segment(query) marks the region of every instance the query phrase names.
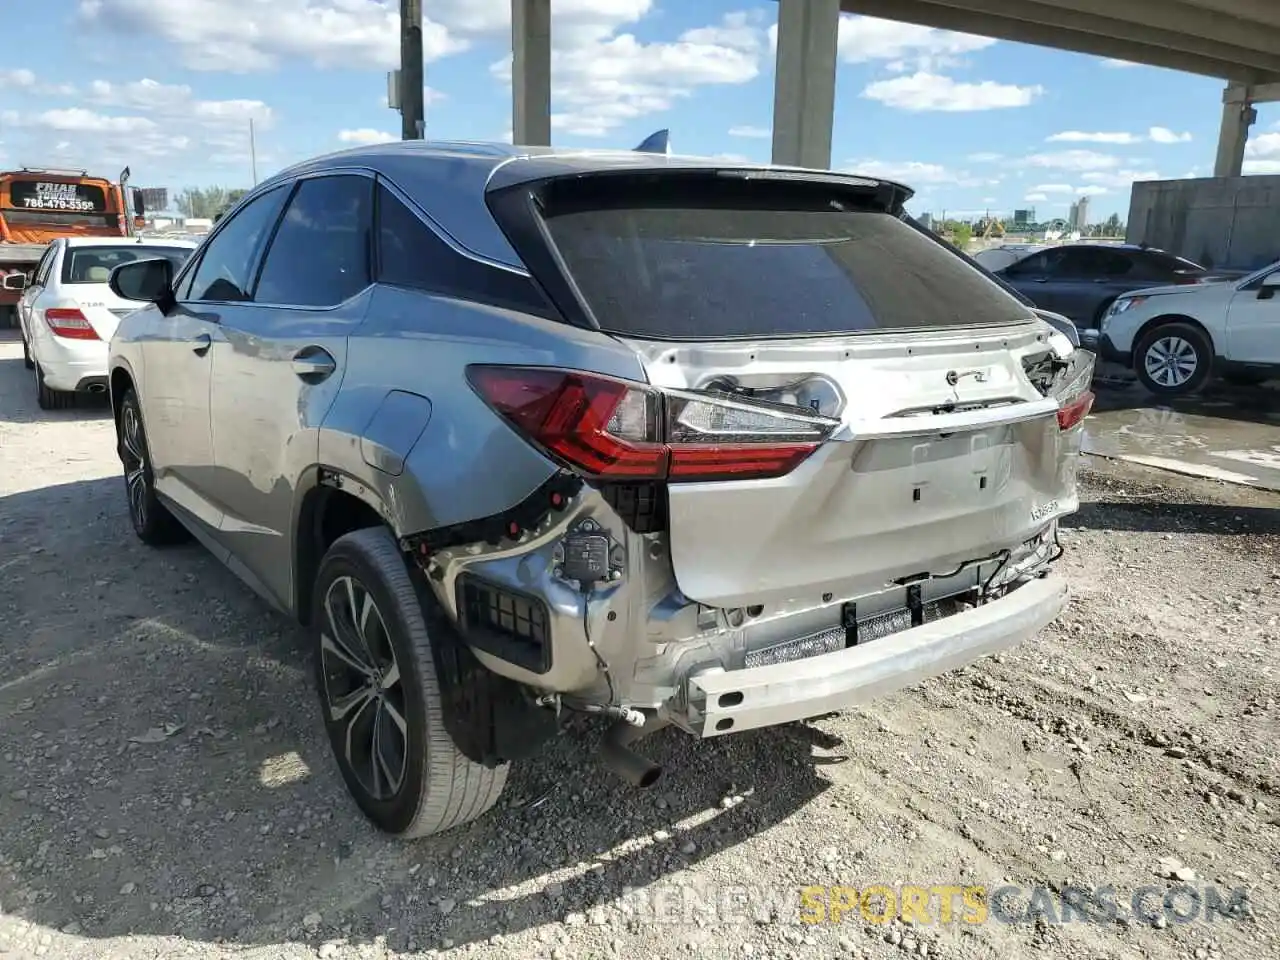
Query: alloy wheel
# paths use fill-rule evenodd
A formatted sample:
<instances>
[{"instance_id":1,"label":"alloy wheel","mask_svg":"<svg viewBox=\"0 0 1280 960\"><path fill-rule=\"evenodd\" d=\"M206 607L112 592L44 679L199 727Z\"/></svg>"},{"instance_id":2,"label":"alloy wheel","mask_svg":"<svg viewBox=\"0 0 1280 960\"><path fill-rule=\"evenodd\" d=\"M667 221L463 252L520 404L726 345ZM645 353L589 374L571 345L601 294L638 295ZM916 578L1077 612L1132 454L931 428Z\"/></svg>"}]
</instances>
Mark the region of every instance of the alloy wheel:
<instances>
[{"instance_id":1,"label":"alloy wheel","mask_svg":"<svg viewBox=\"0 0 1280 960\"><path fill-rule=\"evenodd\" d=\"M1144 364L1146 372L1153 382L1163 387L1172 388L1183 386L1194 376L1199 365L1199 357L1195 347L1188 341L1176 335L1169 335L1153 341L1148 348L1144 357Z\"/></svg>"},{"instance_id":2,"label":"alloy wheel","mask_svg":"<svg viewBox=\"0 0 1280 960\"><path fill-rule=\"evenodd\" d=\"M123 464L131 517L137 529L145 528L147 520L147 471L145 443L142 434L140 419L134 406L130 403L123 409L121 435Z\"/></svg>"},{"instance_id":3,"label":"alloy wheel","mask_svg":"<svg viewBox=\"0 0 1280 960\"><path fill-rule=\"evenodd\" d=\"M322 691L327 720L340 728L343 760L362 788L375 800L389 800L398 793L404 781L408 756L408 739L401 671L385 620L370 592L353 576L340 576L331 583L324 598L324 621L320 636Z\"/></svg>"}]
</instances>

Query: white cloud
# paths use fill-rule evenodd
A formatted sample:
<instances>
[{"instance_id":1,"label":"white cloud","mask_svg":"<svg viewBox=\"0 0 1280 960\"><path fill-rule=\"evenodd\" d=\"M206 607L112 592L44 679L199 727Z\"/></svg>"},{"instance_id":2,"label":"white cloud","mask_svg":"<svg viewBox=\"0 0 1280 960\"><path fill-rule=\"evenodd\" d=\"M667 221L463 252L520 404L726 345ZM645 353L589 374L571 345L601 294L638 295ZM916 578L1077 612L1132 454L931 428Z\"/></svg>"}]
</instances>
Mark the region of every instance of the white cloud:
<instances>
[{"instance_id":1,"label":"white cloud","mask_svg":"<svg viewBox=\"0 0 1280 960\"><path fill-rule=\"evenodd\" d=\"M1137 181L1162 179L1158 171L1127 168L1110 171L1089 171L1082 174L1081 179L1089 183L1098 185L1114 190L1128 190L1133 182Z\"/></svg>"},{"instance_id":2,"label":"white cloud","mask_svg":"<svg viewBox=\"0 0 1280 960\"><path fill-rule=\"evenodd\" d=\"M844 62L857 63L878 60L897 61L888 66L902 73L909 68L907 60L913 60L917 70L927 70L954 64L956 55L978 51L997 43L993 39L895 21L863 16L841 16L837 44L838 55ZM776 39L776 26L771 35Z\"/></svg>"},{"instance_id":3,"label":"white cloud","mask_svg":"<svg viewBox=\"0 0 1280 960\"><path fill-rule=\"evenodd\" d=\"M1280 132L1256 135L1247 141L1245 149L1245 159L1242 170L1246 174L1280 174Z\"/></svg>"},{"instance_id":4,"label":"white cloud","mask_svg":"<svg viewBox=\"0 0 1280 960\"><path fill-rule=\"evenodd\" d=\"M728 136L747 138L768 138L772 136L770 128L750 125L739 125L730 128L728 132Z\"/></svg>"},{"instance_id":5,"label":"white cloud","mask_svg":"<svg viewBox=\"0 0 1280 960\"><path fill-rule=\"evenodd\" d=\"M386 132L370 128L342 129L338 134L338 138L341 142L356 145L365 145L389 142L400 140L399 136Z\"/></svg>"},{"instance_id":6,"label":"white cloud","mask_svg":"<svg viewBox=\"0 0 1280 960\"><path fill-rule=\"evenodd\" d=\"M204 100L196 98L190 86L164 84L148 78L134 82L115 84L101 80L91 81L86 99L94 104L129 108L157 114L170 119L183 119L209 126L245 125L251 119L264 128L274 120L272 109L260 100L237 99L223 100Z\"/></svg>"},{"instance_id":7,"label":"white cloud","mask_svg":"<svg viewBox=\"0 0 1280 960\"><path fill-rule=\"evenodd\" d=\"M0 69L0 90L17 90L23 93L47 96L67 96L76 93L74 85L63 83L49 83L40 81L32 70L25 68Z\"/></svg>"},{"instance_id":8,"label":"white cloud","mask_svg":"<svg viewBox=\"0 0 1280 960\"><path fill-rule=\"evenodd\" d=\"M757 76L764 47L764 32L760 27L761 13L729 12L718 25L688 30L673 42L643 42L630 33L606 34L574 47L552 50L553 129L578 136L607 136L619 126L638 117L666 110L700 86L741 85ZM511 75L510 56L490 66L492 74L509 83Z\"/></svg>"},{"instance_id":9,"label":"white cloud","mask_svg":"<svg viewBox=\"0 0 1280 960\"><path fill-rule=\"evenodd\" d=\"M866 158L848 161L843 168L846 172L901 182L910 186L942 184L969 187L982 186L986 181L971 176L965 171L954 171L940 164L916 161L888 161Z\"/></svg>"},{"instance_id":10,"label":"white cloud","mask_svg":"<svg viewBox=\"0 0 1280 960\"><path fill-rule=\"evenodd\" d=\"M1188 142L1192 140L1192 135L1188 132L1177 133L1167 128L1158 126L1152 126L1149 131L1150 141L1161 144L1171 144L1175 143Z\"/></svg>"},{"instance_id":11,"label":"white cloud","mask_svg":"<svg viewBox=\"0 0 1280 960\"><path fill-rule=\"evenodd\" d=\"M1120 160L1114 156L1093 151L1080 149L1034 154L1027 157L1023 162L1030 166L1043 168L1081 171L1106 169L1119 166Z\"/></svg>"},{"instance_id":12,"label":"white cloud","mask_svg":"<svg viewBox=\"0 0 1280 960\"><path fill-rule=\"evenodd\" d=\"M1107 58L1102 61L1102 66L1111 69L1120 69L1136 67L1141 65L1130 61L1114 58Z\"/></svg>"},{"instance_id":13,"label":"white cloud","mask_svg":"<svg viewBox=\"0 0 1280 960\"><path fill-rule=\"evenodd\" d=\"M1142 142L1141 136L1126 132L1085 132L1072 130L1056 133L1046 138L1046 142L1085 142L1124 145Z\"/></svg>"},{"instance_id":14,"label":"white cloud","mask_svg":"<svg viewBox=\"0 0 1280 960\"><path fill-rule=\"evenodd\" d=\"M145 133L156 129L156 124L148 118L133 116L115 116L97 113L85 108L76 107L50 110L22 117L10 111L5 118L10 125L33 127L57 131L77 133L122 133L126 134Z\"/></svg>"},{"instance_id":15,"label":"white cloud","mask_svg":"<svg viewBox=\"0 0 1280 960\"><path fill-rule=\"evenodd\" d=\"M1109 192L1107 187L1099 185L1086 185L1075 188L1075 194L1078 196L1089 196L1105 194Z\"/></svg>"},{"instance_id":16,"label":"white cloud","mask_svg":"<svg viewBox=\"0 0 1280 960\"><path fill-rule=\"evenodd\" d=\"M20 68L14 69L0 70L0 88L33 88L36 84L36 76L30 69Z\"/></svg>"},{"instance_id":17,"label":"white cloud","mask_svg":"<svg viewBox=\"0 0 1280 960\"><path fill-rule=\"evenodd\" d=\"M399 61L398 1L394 0L79 0L79 18L126 34L153 34L176 46L186 65L193 69L245 73L272 69L287 60L305 61L321 67L394 67ZM466 48L466 42L451 35L441 23L424 16L423 31L424 56L427 62Z\"/></svg>"},{"instance_id":18,"label":"white cloud","mask_svg":"<svg viewBox=\"0 0 1280 960\"><path fill-rule=\"evenodd\" d=\"M1040 85L1022 86L986 81L974 83L956 81L949 77L918 71L913 75L872 82L862 92L863 97L879 101L889 106L908 111L945 111L950 112L973 111L1026 106L1044 91Z\"/></svg>"},{"instance_id":19,"label":"white cloud","mask_svg":"<svg viewBox=\"0 0 1280 960\"><path fill-rule=\"evenodd\" d=\"M1047 184L1040 184L1029 188L1033 191L1041 193L1069 193L1073 192L1073 188L1070 184L1056 183L1051 183Z\"/></svg>"},{"instance_id":20,"label":"white cloud","mask_svg":"<svg viewBox=\"0 0 1280 960\"><path fill-rule=\"evenodd\" d=\"M1280 158L1280 133L1266 133L1251 137L1246 143L1245 152L1245 157L1263 159Z\"/></svg>"},{"instance_id":21,"label":"white cloud","mask_svg":"<svg viewBox=\"0 0 1280 960\"><path fill-rule=\"evenodd\" d=\"M152 34L177 47L186 65L194 69L248 72L267 70L291 59L323 67L393 69L399 62L399 0L78 0L80 18L112 28L130 41L138 34ZM470 48L478 37L495 38L510 30L511 0L432 0L424 5L423 35L424 57L427 63ZM556 0L552 5L552 43L558 48L570 48L597 41L612 34L622 24L635 22L652 10L655 0Z\"/></svg>"},{"instance_id":22,"label":"white cloud","mask_svg":"<svg viewBox=\"0 0 1280 960\"><path fill-rule=\"evenodd\" d=\"M988 163L998 161L1003 159L1003 154L994 152L976 152L968 155L967 158L970 162L979 163Z\"/></svg>"},{"instance_id":23,"label":"white cloud","mask_svg":"<svg viewBox=\"0 0 1280 960\"><path fill-rule=\"evenodd\" d=\"M1048 201L1049 197L1043 193L1028 193L1024 199L1029 202L1043 202Z\"/></svg>"}]
</instances>

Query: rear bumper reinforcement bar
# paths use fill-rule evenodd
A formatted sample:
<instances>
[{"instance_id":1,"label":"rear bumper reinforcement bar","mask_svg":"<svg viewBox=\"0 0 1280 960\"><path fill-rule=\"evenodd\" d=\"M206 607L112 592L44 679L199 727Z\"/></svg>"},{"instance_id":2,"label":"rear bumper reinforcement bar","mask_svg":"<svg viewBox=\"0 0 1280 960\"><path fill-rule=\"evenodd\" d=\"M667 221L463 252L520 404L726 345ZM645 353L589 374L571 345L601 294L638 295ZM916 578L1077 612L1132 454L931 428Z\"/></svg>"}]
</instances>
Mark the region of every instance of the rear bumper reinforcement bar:
<instances>
[{"instance_id":1,"label":"rear bumper reinforcement bar","mask_svg":"<svg viewBox=\"0 0 1280 960\"><path fill-rule=\"evenodd\" d=\"M965 665L984 656L1019 644L1053 621L1068 603L1069 592L1064 578L1052 574L1027 582L998 600L855 647L785 663L730 671L713 671L694 675L685 680L685 700L689 713L685 725L698 736L709 737L804 719L852 707Z\"/></svg>"}]
</instances>

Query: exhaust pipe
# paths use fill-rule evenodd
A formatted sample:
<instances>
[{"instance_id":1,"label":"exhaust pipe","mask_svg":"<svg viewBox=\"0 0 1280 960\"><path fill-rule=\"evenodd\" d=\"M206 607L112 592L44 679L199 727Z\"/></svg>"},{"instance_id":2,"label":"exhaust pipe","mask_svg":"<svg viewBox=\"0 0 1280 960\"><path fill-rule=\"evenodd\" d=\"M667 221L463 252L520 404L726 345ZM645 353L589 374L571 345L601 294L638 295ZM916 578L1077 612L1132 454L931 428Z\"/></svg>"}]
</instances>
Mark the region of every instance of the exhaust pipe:
<instances>
[{"instance_id":1,"label":"exhaust pipe","mask_svg":"<svg viewBox=\"0 0 1280 960\"><path fill-rule=\"evenodd\" d=\"M617 720L607 731L602 739L600 754L603 763L626 782L635 787L643 789L653 786L661 777L662 769L660 765L630 749L632 743L667 724L657 721L654 714L646 712L644 724L637 726L624 719Z\"/></svg>"},{"instance_id":2,"label":"exhaust pipe","mask_svg":"<svg viewBox=\"0 0 1280 960\"><path fill-rule=\"evenodd\" d=\"M105 384L97 383L92 383L86 388L89 393L94 394L102 394L107 392L107 388Z\"/></svg>"}]
</instances>

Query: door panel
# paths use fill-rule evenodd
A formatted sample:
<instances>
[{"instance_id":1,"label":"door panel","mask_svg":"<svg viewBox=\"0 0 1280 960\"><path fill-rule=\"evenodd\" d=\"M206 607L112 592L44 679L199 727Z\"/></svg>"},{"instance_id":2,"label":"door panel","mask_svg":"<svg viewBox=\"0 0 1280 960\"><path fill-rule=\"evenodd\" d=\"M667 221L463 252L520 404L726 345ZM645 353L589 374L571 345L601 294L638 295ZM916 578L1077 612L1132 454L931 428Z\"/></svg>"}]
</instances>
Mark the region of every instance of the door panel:
<instances>
[{"instance_id":1,"label":"door panel","mask_svg":"<svg viewBox=\"0 0 1280 960\"><path fill-rule=\"evenodd\" d=\"M1228 329L1227 360L1259 364L1280 364L1280 289L1263 287L1257 290L1244 290L1236 293L1230 303L1227 320Z\"/></svg>"},{"instance_id":2,"label":"door panel","mask_svg":"<svg viewBox=\"0 0 1280 960\"><path fill-rule=\"evenodd\" d=\"M204 245L201 261L190 274L193 280L180 291L182 298L169 314L156 320L154 335L142 344L145 373L145 424L153 449L157 489L191 513L212 540L218 541L223 519L223 507L215 494L214 451L210 418L211 375L214 358L225 341L223 324L246 297L264 246L279 217L288 190L277 187L253 199L220 226Z\"/></svg>"},{"instance_id":3,"label":"door panel","mask_svg":"<svg viewBox=\"0 0 1280 960\"><path fill-rule=\"evenodd\" d=\"M293 525L296 481L318 461L319 430L342 382L347 354L347 336L364 318L372 292L369 255L372 226L372 178L342 174L302 180L291 199L263 261L251 303L239 304L223 318L224 341L215 348L211 415L216 472L213 491L224 508L221 535L240 574L287 611L292 604Z\"/></svg>"},{"instance_id":4,"label":"door panel","mask_svg":"<svg viewBox=\"0 0 1280 960\"><path fill-rule=\"evenodd\" d=\"M154 335L141 344L144 361L144 419L158 492L180 505L210 532L218 529L221 511L207 497L205 478L212 461L213 450L209 424L209 401L212 345L222 339L219 313L213 307L203 308L198 304L181 304L165 316L155 310Z\"/></svg>"}]
</instances>

